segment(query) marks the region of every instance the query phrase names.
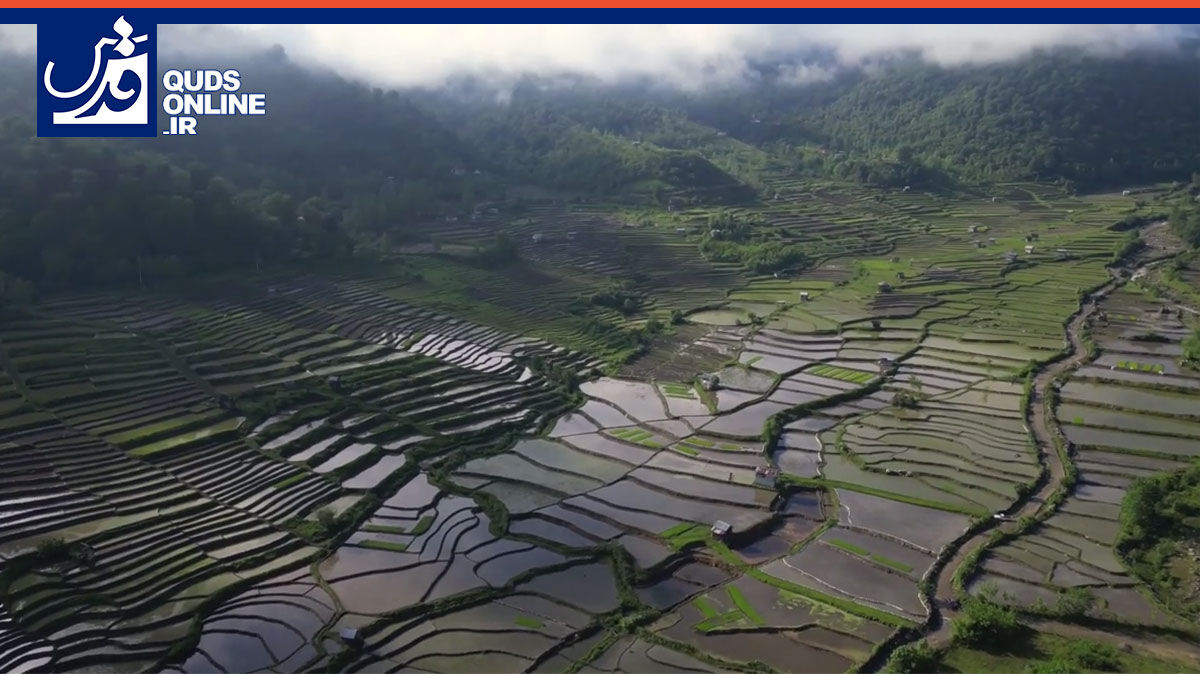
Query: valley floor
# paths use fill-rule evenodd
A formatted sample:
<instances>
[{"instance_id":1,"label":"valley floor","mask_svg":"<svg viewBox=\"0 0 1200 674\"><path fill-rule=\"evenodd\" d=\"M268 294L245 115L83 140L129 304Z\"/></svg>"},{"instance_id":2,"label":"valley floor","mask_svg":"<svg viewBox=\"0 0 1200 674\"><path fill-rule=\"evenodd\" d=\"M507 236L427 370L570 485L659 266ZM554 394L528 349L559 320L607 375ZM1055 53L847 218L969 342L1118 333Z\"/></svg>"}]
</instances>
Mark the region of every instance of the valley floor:
<instances>
[{"instance_id":1,"label":"valley floor","mask_svg":"<svg viewBox=\"0 0 1200 674\"><path fill-rule=\"evenodd\" d=\"M206 671L412 670L423 671L842 671L879 668L896 645L928 630L945 645L948 671L1015 671L1048 658L1081 628L1058 622L1000 654L967 649L948 640L954 602L994 586L1003 603L1043 616L1081 588L1092 599L1080 619L1104 634L1149 630L1119 657L1122 671L1198 668L1193 653L1161 636L1195 630L1132 576L1115 551L1122 497L1134 478L1179 468L1200 454L1200 374L1178 362L1196 310L1121 275L1176 251L1161 236L1138 258L1113 266L1126 235L1108 228L1124 204L1118 196L1072 197L1042 185L1005 185L996 197L953 200L909 192L873 194L855 187L779 181L780 198L755 207L781 241L821 247L818 264L798 274L762 275L705 260L696 250L703 208L624 228L618 211L544 204L507 226L522 243L518 266L483 270L452 254L494 234L504 217L442 232L451 253L403 252L384 273L284 276L184 295L94 294L54 299L0 326L0 449L6 481L0 518L0 670ZM614 278L635 278L642 305L626 314L587 300Z\"/></svg>"}]
</instances>

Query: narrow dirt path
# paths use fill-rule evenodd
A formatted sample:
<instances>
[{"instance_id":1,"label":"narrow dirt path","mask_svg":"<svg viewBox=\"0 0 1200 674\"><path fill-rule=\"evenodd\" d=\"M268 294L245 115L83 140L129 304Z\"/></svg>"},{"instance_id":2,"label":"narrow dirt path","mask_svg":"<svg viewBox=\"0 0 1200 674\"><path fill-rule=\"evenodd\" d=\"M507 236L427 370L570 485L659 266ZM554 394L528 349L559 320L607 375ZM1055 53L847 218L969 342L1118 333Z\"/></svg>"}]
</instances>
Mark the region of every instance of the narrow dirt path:
<instances>
[{"instance_id":1,"label":"narrow dirt path","mask_svg":"<svg viewBox=\"0 0 1200 674\"><path fill-rule=\"evenodd\" d=\"M935 578L933 630L927 635L931 645L944 646L949 644L951 635L951 623L958 611L952 607L955 595L953 580L957 571L973 553L986 545L994 530L1010 532L1017 530L1017 520L1037 513L1063 481L1067 470L1054 445L1054 420L1047 417L1045 398L1048 389L1059 375L1084 363L1088 357L1088 350L1083 341L1083 329L1088 319L1097 309L1097 301L1124 282L1116 276L1108 283L1089 294L1083 301L1079 309L1066 323L1066 333L1070 350L1068 356L1040 370L1035 377L1027 411L1027 419L1041 458L1048 470L1048 476L1035 491L1009 511L1009 520L992 520L992 525L985 527L961 544Z\"/></svg>"}]
</instances>

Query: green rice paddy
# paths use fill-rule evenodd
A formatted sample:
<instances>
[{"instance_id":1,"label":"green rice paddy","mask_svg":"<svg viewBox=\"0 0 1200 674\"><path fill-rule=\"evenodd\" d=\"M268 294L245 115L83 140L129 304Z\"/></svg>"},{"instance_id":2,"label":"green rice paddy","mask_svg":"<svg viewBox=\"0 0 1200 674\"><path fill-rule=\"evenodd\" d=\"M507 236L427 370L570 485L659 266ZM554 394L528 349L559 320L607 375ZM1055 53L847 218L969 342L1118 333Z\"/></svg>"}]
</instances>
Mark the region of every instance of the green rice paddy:
<instances>
[{"instance_id":1,"label":"green rice paddy","mask_svg":"<svg viewBox=\"0 0 1200 674\"><path fill-rule=\"evenodd\" d=\"M859 384L866 384L876 377L874 374L830 365L818 365L807 370L816 375Z\"/></svg>"},{"instance_id":2,"label":"green rice paddy","mask_svg":"<svg viewBox=\"0 0 1200 674\"><path fill-rule=\"evenodd\" d=\"M1164 370L1164 366L1160 364L1144 363L1136 361L1119 361L1116 365L1117 368L1136 372L1143 372L1157 374L1163 374Z\"/></svg>"},{"instance_id":3,"label":"green rice paddy","mask_svg":"<svg viewBox=\"0 0 1200 674\"><path fill-rule=\"evenodd\" d=\"M514 619L515 624L532 629L540 629L546 625L542 620L529 616L521 615Z\"/></svg>"},{"instance_id":4,"label":"green rice paddy","mask_svg":"<svg viewBox=\"0 0 1200 674\"><path fill-rule=\"evenodd\" d=\"M625 429L616 429L607 431L608 434L625 441L651 448L659 448L663 445L656 440L654 434L643 429L635 428L629 428Z\"/></svg>"},{"instance_id":5,"label":"green rice paddy","mask_svg":"<svg viewBox=\"0 0 1200 674\"><path fill-rule=\"evenodd\" d=\"M399 552L405 552L409 546L404 543L391 542L372 539L365 539L358 544L363 547L380 550Z\"/></svg>"},{"instance_id":6,"label":"green rice paddy","mask_svg":"<svg viewBox=\"0 0 1200 674\"><path fill-rule=\"evenodd\" d=\"M684 399L697 399L696 393L691 385L663 383L658 386L666 396Z\"/></svg>"}]
</instances>

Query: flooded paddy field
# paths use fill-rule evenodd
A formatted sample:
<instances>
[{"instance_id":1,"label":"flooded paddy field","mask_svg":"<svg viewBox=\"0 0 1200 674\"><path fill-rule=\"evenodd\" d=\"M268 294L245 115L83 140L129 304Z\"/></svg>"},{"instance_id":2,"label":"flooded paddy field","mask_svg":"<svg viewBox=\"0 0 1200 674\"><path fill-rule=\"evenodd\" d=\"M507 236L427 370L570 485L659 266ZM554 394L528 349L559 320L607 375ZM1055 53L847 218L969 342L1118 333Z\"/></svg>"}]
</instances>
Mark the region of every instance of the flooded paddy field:
<instances>
[{"instance_id":1,"label":"flooded paddy field","mask_svg":"<svg viewBox=\"0 0 1200 674\"><path fill-rule=\"evenodd\" d=\"M868 557L823 543L817 543L805 547L801 552L772 562L763 567L763 572L772 577L819 592L860 602L899 617L918 621L926 615L926 609L919 599L914 580L902 574L894 573L885 565L872 562Z\"/></svg>"},{"instance_id":2,"label":"flooded paddy field","mask_svg":"<svg viewBox=\"0 0 1200 674\"><path fill-rule=\"evenodd\" d=\"M728 660L738 662L760 660L777 669L787 669L801 662L813 672L830 671L844 671L854 662L832 650L818 647L803 638L820 639L816 631L794 632L787 630L775 630L763 633L723 633L718 631L702 632L695 629L694 625L700 623L698 609L688 606L680 611L678 623L660 633L664 636L685 643ZM864 644L862 650L869 651L869 645Z\"/></svg>"},{"instance_id":3,"label":"flooded paddy field","mask_svg":"<svg viewBox=\"0 0 1200 674\"><path fill-rule=\"evenodd\" d=\"M762 208L781 241L820 242L835 253L792 275L750 277L700 259L686 237L663 247L710 271L720 290L646 280L654 295L630 315L583 303L581 322L563 328L558 305L498 296L550 292L477 268L469 294L440 298L407 270L393 278L281 279L219 299L103 296L54 299L18 327L0 327L0 449L9 483L1 497L0 561L16 571L0 589L0 669L211 671L746 671L754 661L777 671L826 672L860 668L895 632L930 617L921 581L973 521L1010 508L1038 479L1043 467L1030 435L1025 370L1065 349L1064 327L1082 292L1103 282L1118 235L1089 220L1081 201L1064 193L988 215L926 195L888 194L872 200L855 187L822 188L806 199L789 195ZM1125 319L1113 308L1111 325L1096 331L1097 357L1065 378L1053 410L1078 470L1078 483L1051 515L984 555L966 590L996 584L1015 605L1052 604L1068 588L1085 588L1096 596L1094 618L1128 615L1147 625L1173 620L1144 595L1115 552L1122 498L1133 478L1172 469L1200 452L1195 372L1177 365L1182 325ZM1031 211L1060 220L1067 204L1080 211L1053 234L1077 252L1069 261L1031 255L1027 265L1009 266L1002 255L1032 224ZM633 334L652 317L666 328L646 338L641 359L607 362L598 323ZM527 252L536 265L567 258L611 271L624 263L559 242ZM977 246L961 238L962 217L984 217L1005 243ZM619 235L634 248L656 242L655 224ZM537 213L600 221L602 216L538 206ZM507 309L481 312L476 295ZM1166 342L1133 339L1153 328Z\"/></svg>"}]
</instances>

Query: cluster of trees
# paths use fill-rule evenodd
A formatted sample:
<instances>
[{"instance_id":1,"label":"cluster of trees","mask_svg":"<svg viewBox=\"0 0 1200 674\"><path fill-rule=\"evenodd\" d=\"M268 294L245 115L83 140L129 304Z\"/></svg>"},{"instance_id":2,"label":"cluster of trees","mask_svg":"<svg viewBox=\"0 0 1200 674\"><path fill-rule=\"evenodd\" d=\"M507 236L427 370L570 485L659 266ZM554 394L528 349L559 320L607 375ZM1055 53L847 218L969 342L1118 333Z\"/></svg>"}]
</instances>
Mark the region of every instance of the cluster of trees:
<instances>
[{"instance_id":1,"label":"cluster of trees","mask_svg":"<svg viewBox=\"0 0 1200 674\"><path fill-rule=\"evenodd\" d=\"M519 249L512 237L505 233L498 233L491 244L480 248L473 253L471 260L474 264L484 267L504 267L519 261L520 257Z\"/></svg>"},{"instance_id":2,"label":"cluster of trees","mask_svg":"<svg viewBox=\"0 0 1200 674\"><path fill-rule=\"evenodd\" d=\"M48 290L110 284L148 284L169 281L193 272L255 266L280 261L335 257L349 252L349 239L338 227L338 210L321 196L300 200L284 192L261 189L243 190L199 164L183 167L158 153L126 148L102 141L34 138L31 126L23 120L0 122L0 155L9 159L0 165L0 269L4 273L1 297L15 299L28 296L33 288Z\"/></svg>"},{"instance_id":3,"label":"cluster of trees","mask_svg":"<svg viewBox=\"0 0 1200 674\"><path fill-rule=\"evenodd\" d=\"M579 376L575 369L564 367L535 355L531 358L529 366L532 371L539 374L552 384L569 392L575 390L579 383Z\"/></svg>"},{"instance_id":4,"label":"cluster of trees","mask_svg":"<svg viewBox=\"0 0 1200 674\"><path fill-rule=\"evenodd\" d=\"M754 238L757 228L763 224L763 220L760 214L756 213L745 214L723 209L709 215L707 219L711 238L724 241L741 242Z\"/></svg>"},{"instance_id":5,"label":"cluster of trees","mask_svg":"<svg viewBox=\"0 0 1200 674\"><path fill-rule=\"evenodd\" d=\"M887 671L897 674L928 674L940 671L944 654L941 650L932 647L925 639L898 647L889 658L887 665Z\"/></svg>"},{"instance_id":6,"label":"cluster of trees","mask_svg":"<svg viewBox=\"0 0 1200 674\"><path fill-rule=\"evenodd\" d=\"M649 321L640 329L626 329L594 317L584 317L581 331L584 335L604 344L607 351L605 358L611 363L618 364L623 363L644 352L653 337L662 331L662 323Z\"/></svg>"},{"instance_id":7,"label":"cluster of trees","mask_svg":"<svg viewBox=\"0 0 1200 674\"><path fill-rule=\"evenodd\" d=\"M756 273L770 273L780 271L796 271L804 269L811 264L811 259L800 245L765 241L754 243L738 243L711 238L707 238L700 243L700 251L709 261L737 263L743 267Z\"/></svg>"},{"instance_id":8,"label":"cluster of trees","mask_svg":"<svg viewBox=\"0 0 1200 674\"><path fill-rule=\"evenodd\" d=\"M920 406L920 400L917 396L910 392L905 390L898 390L893 396L890 403L897 408L906 409L914 409Z\"/></svg>"},{"instance_id":9,"label":"cluster of trees","mask_svg":"<svg viewBox=\"0 0 1200 674\"><path fill-rule=\"evenodd\" d=\"M589 298L591 304L616 310L625 315L631 315L637 313L644 304L644 296L632 288L632 283L628 281L620 281L612 280L608 288L592 294Z\"/></svg>"},{"instance_id":10,"label":"cluster of trees","mask_svg":"<svg viewBox=\"0 0 1200 674\"><path fill-rule=\"evenodd\" d=\"M724 210L710 215L708 219L709 230L700 243L700 251L708 260L739 264L745 269L758 273L769 273L786 270L797 271L806 268L811 262L808 253L798 245L781 243L760 228L763 219L758 214L744 215Z\"/></svg>"},{"instance_id":11,"label":"cluster of trees","mask_svg":"<svg viewBox=\"0 0 1200 674\"><path fill-rule=\"evenodd\" d=\"M1134 255L1145 247L1145 241L1140 237L1136 231L1129 231L1113 245L1112 263L1116 263L1126 259Z\"/></svg>"},{"instance_id":12,"label":"cluster of trees","mask_svg":"<svg viewBox=\"0 0 1200 674\"><path fill-rule=\"evenodd\" d=\"M1200 198L1188 193L1176 202L1168 215L1171 230L1189 245L1195 247L1200 247L1200 202L1195 199ZM1192 180L1196 190L1200 195L1200 173Z\"/></svg>"},{"instance_id":13,"label":"cluster of trees","mask_svg":"<svg viewBox=\"0 0 1200 674\"><path fill-rule=\"evenodd\" d=\"M1186 549L1200 539L1200 462L1193 462L1187 469L1137 479L1129 489L1122 504L1121 517L1121 534L1117 544L1117 549L1134 574L1149 586L1164 603L1179 613L1194 618L1200 615L1200 600L1190 588L1181 587L1181 579L1198 573L1193 555ZM1191 568L1185 573L1179 573L1180 568Z\"/></svg>"},{"instance_id":14,"label":"cluster of trees","mask_svg":"<svg viewBox=\"0 0 1200 674\"><path fill-rule=\"evenodd\" d=\"M979 594L970 596L963 601L961 615L952 622L952 632L955 642L963 645L975 647L1006 643L1021 633L1025 628L1020 624L1015 610L999 601L998 590L990 585L984 587Z\"/></svg>"}]
</instances>

